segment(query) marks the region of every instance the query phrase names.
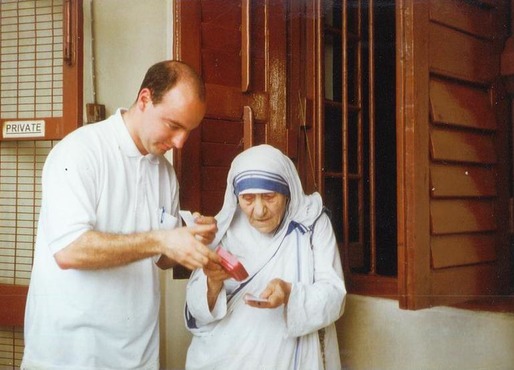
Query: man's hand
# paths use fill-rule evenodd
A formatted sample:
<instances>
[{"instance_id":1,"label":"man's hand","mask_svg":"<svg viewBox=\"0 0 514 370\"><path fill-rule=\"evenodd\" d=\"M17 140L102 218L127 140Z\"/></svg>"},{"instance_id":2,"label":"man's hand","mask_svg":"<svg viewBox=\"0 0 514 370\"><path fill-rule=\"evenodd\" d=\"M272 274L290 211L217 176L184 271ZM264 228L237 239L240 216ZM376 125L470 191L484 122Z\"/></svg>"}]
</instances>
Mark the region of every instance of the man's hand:
<instances>
[{"instance_id":1,"label":"man's hand","mask_svg":"<svg viewBox=\"0 0 514 370\"><path fill-rule=\"evenodd\" d=\"M217 222L215 218L211 216L204 216L197 212L193 212L193 216L197 225L213 225L216 227L212 230L207 231L200 233L196 233L196 238L203 243L207 245L213 241L217 231Z\"/></svg>"},{"instance_id":2,"label":"man's hand","mask_svg":"<svg viewBox=\"0 0 514 370\"><path fill-rule=\"evenodd\" d=\"M198 268L202 268L210 262L215 263L219 263L219 258L216 253L204 245L199 239L215 234L216 226L215 222L210 224L200 225L189 227L183 227L170 230L157 230L159 242L161 249L161 253L170 259L182 265L191 270Z\"/></svg>"}]
</instances>

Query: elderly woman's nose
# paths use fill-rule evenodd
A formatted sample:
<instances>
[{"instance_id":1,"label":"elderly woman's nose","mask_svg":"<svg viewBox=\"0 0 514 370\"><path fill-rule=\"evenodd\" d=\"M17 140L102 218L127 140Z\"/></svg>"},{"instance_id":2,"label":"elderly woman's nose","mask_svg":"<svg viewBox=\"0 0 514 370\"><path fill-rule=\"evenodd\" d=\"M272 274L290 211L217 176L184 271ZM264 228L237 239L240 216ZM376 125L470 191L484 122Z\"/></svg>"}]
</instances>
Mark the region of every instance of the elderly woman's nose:
<instances>
[{"instance_id":1,"label":"elderly woman's nose","mask_svg":"<svg viewBox=\"0 0 514 370\"><path fill-rule=\"evenodd\" d=\"M254 209L254 213L256 213L258 215L262 215L264 214L266 209L266 205L261 196L259 195L255 198Z\"/></svg>"}]
</instances>

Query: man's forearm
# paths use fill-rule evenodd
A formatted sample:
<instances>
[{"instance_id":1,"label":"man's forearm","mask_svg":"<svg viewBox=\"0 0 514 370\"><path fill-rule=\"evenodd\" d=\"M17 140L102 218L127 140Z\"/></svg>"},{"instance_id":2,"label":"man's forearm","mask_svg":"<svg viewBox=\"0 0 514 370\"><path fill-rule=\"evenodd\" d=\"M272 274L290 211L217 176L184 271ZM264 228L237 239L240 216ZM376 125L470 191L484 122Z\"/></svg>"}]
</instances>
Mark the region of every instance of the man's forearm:
<instances>
[{"instance_id":1,"label":"man's forearm","mask_svg":"<svg viewBox=\"0 0 514 370\"><path fill-rule=\"evenodd\" d=\"M151 232L145 233L139 233L126 235L122 234L106 233L95 231L87 231L69 245L56 253L54 256L57 263L63 269L100 269L121 266L146 258L152 257L160 253L158 242Z\"/></svg>"}]
</instances>

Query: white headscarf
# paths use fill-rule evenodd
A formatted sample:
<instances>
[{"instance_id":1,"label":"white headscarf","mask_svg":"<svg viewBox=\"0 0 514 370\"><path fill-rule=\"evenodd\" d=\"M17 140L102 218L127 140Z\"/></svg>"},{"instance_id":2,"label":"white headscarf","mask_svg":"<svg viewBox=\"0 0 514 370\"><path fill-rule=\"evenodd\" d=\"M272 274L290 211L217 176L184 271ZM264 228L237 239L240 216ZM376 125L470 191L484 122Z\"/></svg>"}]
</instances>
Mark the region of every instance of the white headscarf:
<instances>
[{"instance_id":1,"label":"white headscarf","mask_svg":"<svg viewBox=\"0 0 514 370\"><path fill-rule=\"evenodd\" d=\"M265 144L247 149L238 155L233 161L227 177L227 184L223 207L216 217L218 225L218 232L211 246L215 247L223 240L224 247L236 255L248 255L248 248L257 251L263 252L262 248L270 248L283 239L292 223L305 229L312 225L322 211L322 200L318 192L307 196L304 192L297 171L292 161L279 150L269 145ZM241 192L250 191L254 192L273 191L286 195L289 199L286 211L280 227L272 235L263 234L251 226L247 218L239 208L237 194ZM246 265L250 261L241 261Z\"/></svg>"}]
</instances>

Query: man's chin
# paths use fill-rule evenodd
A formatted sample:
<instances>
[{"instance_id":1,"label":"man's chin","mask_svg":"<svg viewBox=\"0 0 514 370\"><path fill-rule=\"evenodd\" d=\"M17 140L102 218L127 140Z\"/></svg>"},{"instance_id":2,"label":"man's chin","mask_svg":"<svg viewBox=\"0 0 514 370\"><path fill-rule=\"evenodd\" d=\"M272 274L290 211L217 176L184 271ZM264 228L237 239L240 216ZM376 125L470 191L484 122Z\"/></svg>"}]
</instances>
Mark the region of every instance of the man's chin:
<instances>
[{"instance_id":1,"label":"man's chin","mask_svg":"<svg viewBox=\"0 0 514 370\"><path fill-rule=\"evenodd\" d=\"M167 152L173 148L162 147L158 146L160 147L156 147L153 151L152 154L157 155L163 155Z\"/></svg>"}]
</instances>

